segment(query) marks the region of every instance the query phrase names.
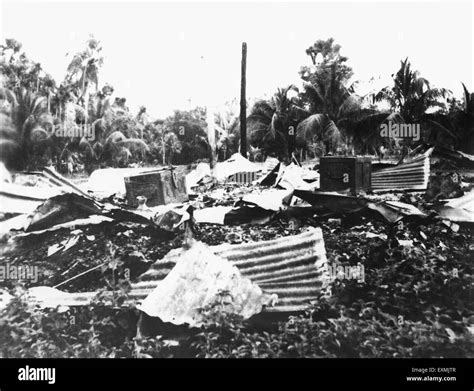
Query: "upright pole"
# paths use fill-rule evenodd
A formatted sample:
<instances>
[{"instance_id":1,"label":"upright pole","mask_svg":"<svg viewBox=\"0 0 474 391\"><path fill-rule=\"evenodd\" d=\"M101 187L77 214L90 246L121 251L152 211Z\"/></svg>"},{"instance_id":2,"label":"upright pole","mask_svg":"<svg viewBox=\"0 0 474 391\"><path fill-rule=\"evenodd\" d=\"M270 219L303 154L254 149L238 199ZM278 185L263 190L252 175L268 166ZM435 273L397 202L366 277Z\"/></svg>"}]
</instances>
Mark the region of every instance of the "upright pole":
<instances>
[{"instance_id":1,"label":"upright pole","mask_svg":"<svg viewBox=\"0 0 474 391\"><path fill-rule=\"evenodd\" d=\"M240 150L242 156L247 158L247 141L246 106L246 69L247 49L247 45L244 41L242 44L241 76L241 87L240 110L240 131L241 135Z\"/></svg>"},{"instance_id":2,"label":"upright pole","mask_svg":"<svg viewBox=\"0 0 474 391\"><path fill-rule=\"evenodd\" d=\"M215 136L214 115L214 111L211 105L206 106L207 125L208 137L208 141L210 148L210 166L211 170L214 170L216 162L216 140Z\"/></svg>"}]
</instances>

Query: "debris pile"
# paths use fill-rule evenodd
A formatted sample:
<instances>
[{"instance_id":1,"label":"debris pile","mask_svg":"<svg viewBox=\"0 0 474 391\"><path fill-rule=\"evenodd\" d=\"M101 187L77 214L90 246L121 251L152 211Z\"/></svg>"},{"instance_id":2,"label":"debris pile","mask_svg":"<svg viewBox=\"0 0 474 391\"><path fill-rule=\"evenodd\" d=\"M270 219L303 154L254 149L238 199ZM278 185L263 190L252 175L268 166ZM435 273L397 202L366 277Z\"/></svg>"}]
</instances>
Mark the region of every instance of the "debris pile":
<instances>
[{"instance_id":1,"label":"debris pile","mask_svg":"<svg viewBox=\"0 0 474 391\"><path fill-rule=\"evenodd\" d=\"M192 327L199 327L204 320L199 310L218 301L220 292L226 292L225 303L228 311L248 318L261 311L263 307L270 306L276 299L275 295L264 294L259 286L252 283L250 279L243 277L238 268L234 266L226 259L217 255L203 243L195 242L186 250L174 250L167 255L163 261L168 262L170 257L176 259L176 263L166 276L143 301L139 308L149 316L158 317L163 321L179 325L186 324Z\"/></svg>"},{"instance_id":2,"label":"debris pile","mask_svg":"<svg viewBox=\"0 0 474 391\"><path fill-rule=\"evenodd\" d=\"M170 323L198 326L203 322L198 311L227 291L229 310L247 318L262 312L294 313L302 311L324 294L323 274L328 262L339 262L342 250L337 245L337 236L356 235L361 241L382 240L405 248L431 239L423 232L428 225L441 225L448 230L471 229L474 220L472 176L466 164L474 161L473 157L440 151L458 163L454 178L451 164L446 172L439 168L433 173L431 163L437 149L429 149L398 164L383 168L371 167L371 186L361 185L339 191L321 191L320 186L333 171L302 167L296 162L286 165L271 157L263 164L251 162L237 154L212 168L201 162L193 171L182 168L108 169L95 171L86 183L76 184L50 169L28 175L36 180L5 177L0 194L5 217L10 217L2 222L0 264L31 264L39 267L41 275L37 282L24 281L32 301L46 307L88 305L102 290L112 306L117 306L116 293L119 282L127 281L130 286L124 306L138 300L144 313ZM15 281L4 281L1 297L2 306L8 302ZM418 237L403 235L403 224L410 224L413 232L419 230ZM371 260L360 260L369 267ZM371 165L367 157L360 162ZM137 185L136 178L147 179Z\"/></svg>"}]
</instances>

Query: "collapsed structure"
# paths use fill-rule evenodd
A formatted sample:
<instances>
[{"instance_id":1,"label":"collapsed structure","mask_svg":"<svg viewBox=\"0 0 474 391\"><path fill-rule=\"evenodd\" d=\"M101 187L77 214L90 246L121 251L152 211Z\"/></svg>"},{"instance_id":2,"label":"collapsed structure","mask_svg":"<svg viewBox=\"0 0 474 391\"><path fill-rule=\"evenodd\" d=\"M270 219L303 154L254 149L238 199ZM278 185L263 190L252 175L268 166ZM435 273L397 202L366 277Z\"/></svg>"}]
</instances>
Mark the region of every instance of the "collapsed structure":
<instances>
[{"instance_id":1,"label":"collapsed structure","mask_svg":"<svg viewBox=\"0 0 474 391\"><path fill-rule=\"evenodd\" d=\"M185 230L187 238L182 247L168 252L164 257L153 260L131 285L125 305L138 300L142 311L165 322L198 326L202 323L198 310L218 299L220 292L229 293L228 309L247 318L262 312L294 313L304 310L324 292L324 272L327 262L323 234L320 228L310 227L299 234L264 241L207 246L190 238L194 226L202 224L227 225L264 224L276 218L310 221L314 217L328 218L356 214L394 224L404 220L426 224L436 220L446 220L449 226L474 223L473 194L470 183L464 182L465 196L451 200L439 199L423 210L400 199L408 191L424 194L430 188L431 162L435 149L429 149L398 164L373 164L366 158L360 161L366 168L343 171L355 164L338 157L337 166L325 165L321 172L318 167L302 167L294 162L287 166L272 157L263 164L253 163L237 154L211 170L207 164L201 162L194 171L187 172L173 167L160 169L148 168L96 170L87 183L75 184L49 168L41 172L18 176L19 180L3 184L0 193L0 211L10 218L2 222L3 241L14 247L16 239L64 229L70 229L71 238L48 248L48 257L64 254L78 242L77 235L80 228L105 222L144 225L160 234L174 235ZM98 292L68 292L49 286L32 286L28 292L30 300L44 307L89 305ZM0 297L0 305L5 306L11 297L5 290ZM463 164L473 162L474 158L463 154ZM387 197L387 192L399 192L400 197ZM337 188L337 192L323 189L328 184ZM32 181L35 186L29 186L20 180ZM72 278L87 278L87 272ZM461 187L463 176L457 173ZM109 298L114 296L114 292L108 292Z\"/></svg>"}]
</instances>

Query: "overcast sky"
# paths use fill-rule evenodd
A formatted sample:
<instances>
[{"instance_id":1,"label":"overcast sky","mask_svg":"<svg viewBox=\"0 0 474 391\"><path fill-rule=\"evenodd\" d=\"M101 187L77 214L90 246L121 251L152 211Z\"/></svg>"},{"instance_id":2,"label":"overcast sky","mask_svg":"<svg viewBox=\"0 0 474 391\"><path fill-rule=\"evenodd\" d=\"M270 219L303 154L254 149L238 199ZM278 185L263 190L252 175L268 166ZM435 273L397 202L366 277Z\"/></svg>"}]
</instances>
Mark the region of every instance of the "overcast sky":
<instances>
[{"instance_id":1,"label":"overcast sky","mask_svg":"<svg viewBox=\"0 0 474 391\"><path fill-rule=\"evenodd\" d=\"M40 62L45 70L61 82L72 54L80 50L91 33L102 42L105 62L99 77L100 84L107 82L114 86L116 95L125 97L133 110L143 103L153 117L165 117L174 109L207 104L216 105L239 97L241 42L246 41L248 45L247 76L247 93L250 98L269 96L279 87L299 83L298 69L311 63L305 51L315 40L333 37L342 47L341 53L348 56L356 78L363 81L376 77L376 88L388 83L390 75L398 69L400 60L408 56L414 68L435 85L450 89L461 97L461 80L473 91L473 2L370 2L254 3L232 3L94 2L29 2L1 0L1 38L14 38L23 43L23 48L31 59Z\"/></svg>"}]
</instances>

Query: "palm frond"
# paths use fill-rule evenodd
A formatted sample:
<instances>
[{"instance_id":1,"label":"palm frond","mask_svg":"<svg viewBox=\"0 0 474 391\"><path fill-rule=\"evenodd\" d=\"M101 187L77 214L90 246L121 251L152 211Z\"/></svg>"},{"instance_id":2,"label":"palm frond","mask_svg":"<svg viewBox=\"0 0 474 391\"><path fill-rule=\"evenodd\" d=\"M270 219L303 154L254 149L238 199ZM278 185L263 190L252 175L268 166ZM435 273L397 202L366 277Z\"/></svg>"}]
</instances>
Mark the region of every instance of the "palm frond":
<instances>
[{"instance_id":1,"label":"palm frond","mask_svg":"<svg viewBox=\"0 0 474 391\"><path fill-rule=\"evenodd\" d=\"M464 101L464 109L466 113L472 113L474 110L474 93L470 93L464 83L461 83L463 87Z\"/></svg>"},{"instance_id":2,"label":"palm frond","mask_svg":"<svg viewBox=\"0 0 474 391\"><path fill-rule=\"evenodd\" d=\"M389 121L394 123L401 124L405 123L405 121L401 114L397 112L392 112L394 113L391 113L387 116L385 121L388 122L390 122Z\"/></svg>"},{"instance_id":3,"label":"palm frond","mask_svg":"<svg viewBox=\"0 0 474 391\"><path fill-rule=\"evenodd\" d=\"M325 93L324 89L312 83L305 83L304 88L305 86L305 92L308 96L311 101L313 101L313 105L319 105L324 106L325 102Z\"/></svg>"},{"instance_id":4,"label":"palm frond","mask_svg":"<svg viewBox=\"0 0 474 391\"><path fill-rule=\"evenodd\" d=\"M96 159L98 158L98 156L94 147L99 143L92 144L89 140L88 140L84 137L82 137L79 143L79 146L81 149L86 151L86 155L88 155Z\"/></svg>"},{"instance_id":5,"label":"palm frond","mask_svg":"<svg viewBox=\"0 0 474 391\"><path fill-rule=\"evenodd\" d=\"M136 138L130 138L132 139L127 139L118 141L116 145L127 147L130 151L134 152L138 151L142 152L145 151L149 151L149 147L148 146L143 140Z\"/></svg>"},{"instance_id":6,"label":"palm frond","mask_svg":"<svg viewBox=\"0 0 474 391\"><path fill-rule=\"evenodd\" d=\"M118 131L114 131L107 137L104 143L104 146L108 146L109 145L114 144L127 139L125 135L122 132Z\"/></svg>"},{"instance_id":7,"label":"palm frond","mask_svg":"<svg viewBox=\"0 0 474 391\"><path fill-rule=\"evenodd\" d=\"M449 129L445 126L440 123L440 122L430 119L426 119L425 121L431 125L436 129L446 133L447 134L451 137L456 140L459 140L459 136L454 133Z\"/></svg>"},{"instance_id":8,"label":"palm frond","mask_svg":"<svg viewBox=\"0 0 474 391\"><path fill-rule=\"evenodd\" d=\"M19 103L17 103L17 98L14 92L9 89L5 88L0 88L0 100L4 100L8 102L13 106L15 106Z\"/></svg>"},{"instance_id":9,"label":"palm frond","mask_svg":"<svg viewBox=\"0 0 474 391\"><path fill-rule=\"evenodd\" d=\"M314 114L309 117L298 124L296 132L296 141L298 145L303 146L307 146L311 141L317 140L324 141L324 139L328 139L340 134L339 130L335 123L325 114Z\"/></svg>"},{"instance_id":10,"label":"palm frond","mask_svg":"<svg viewBox=\"0 0 474 391\"><path fill-rule=\"evenodd\" d=\"M37 126L31 130L30 137L32 139L39 140L43 141L48 139L51 137L51 133L49 132L45 129L41 127Z\"/></svg>"},{"instance_id":11,"label":"palm frond","mask_svg":"<svg viewBox=\"0 0 474 391\"><path fill-rule=\"evenodd\" d=\"M250 116L248 117L257 116L271 118L275 109L272 106L268 101L262 100L258 100L260 101L255 102L251 110Z\"/></svg>"}]
</instances>

